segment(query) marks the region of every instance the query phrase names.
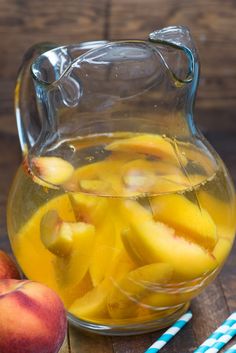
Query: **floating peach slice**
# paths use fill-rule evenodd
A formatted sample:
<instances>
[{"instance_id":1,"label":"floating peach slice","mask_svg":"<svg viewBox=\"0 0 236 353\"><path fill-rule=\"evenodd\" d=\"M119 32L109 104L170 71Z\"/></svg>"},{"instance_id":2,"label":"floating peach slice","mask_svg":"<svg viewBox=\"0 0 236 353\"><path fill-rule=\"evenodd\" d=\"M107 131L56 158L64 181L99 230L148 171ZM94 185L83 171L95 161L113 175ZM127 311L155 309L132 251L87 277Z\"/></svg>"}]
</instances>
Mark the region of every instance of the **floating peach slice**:
<instances>
[{"instance_id":1,"label":"floating peach slice","mask_svg":"<svg viewBox=\"0 0 236 353\"><path fill-rule=\"evenodd\" d=\"M131 157L128 158L126 155L121 156L115 155L116 156L111 156L101 161L89 164L90 165L83 166L77 169L68 183L65 184L66 189L72 191L80 191L80 190L91 193L100 194L108 193L111 195L118 195L122 194L123 188L123 184L120 175L121 168Z\"/></svg>"},{"instance_id":2,"label":"floating peach slice","mask_svg":"<svg viewBox=\"0 0 236 353\"><path fill-rule=\"evenodd\" d=\"M130 171L123 176L123 181L125 185L125 186L132 190L135 190L139 192L148 192L152 190L155 186L158 180L158 176L157 178L154 173L147 172L143 171L137 171L133 170L135 171Z\"/></svg>"},{"instance_id":3,"label":"floating peach slice","mask_svg":"<svg viewBox=\"0 0 236 353\"><path fill-rule=\"evenodd\" d=\"M70 193L71 202L76 216L77 221L78 220L83 221L96 225L102 223L104 218L106 215L108 208L108 201L106 198L97 196L82 194L84 193Z\"/></svg>"},{"instance_id":4,"label":"floating peach slice","mask_svg":"<svg viewBox=\"0 0 236 353\"><path fill-rule=\"evenodd\" d=\"M108 296L107 303L108 310L111 317L117 319L122 319L132 317L138 309L138 305L141 299L149 292L151 288L157 285L164 284L168 282L171 278L173 273L172 267L168 264L162 263L155 263L141 267L140 267L130 272L118 282L114 282L114 286L111 292Z\"/></svg>"},{"instance_id":5,"label":"floating peach slice","mask_svg":"<svg viewBox=\"0 0 236 353\"><path fill-rule=\"evenodd\" d=\"M132 200L127 200L123 202L122 202L120 206L121 215L122 215L125 224L128 225L138 223L142 223L153 219L152 216L151 209L146 208L144 207L136 201Z\"/></svg>"},{"instance_id":6,"label":"floating peach slice","mask_svg":"<svg viewBox=\"0 0 236 353\"><path fill-rule=\"evenodd\" d=\"M55 269L53 263L55 255L46 249L41 240L40 233L40 225L42 217L50 210L53 209L57 211L60 218L67 222L75 222L74 213L67 194L64 194L52 199L37 210L26 224L22 227L20 231L14 239L12 244L14 252L23 271L26 276L31 279L43 283L57 291L58 289L57 283L55 277Z\"/></svg>"},{"instance_id":7,"label":"floating peach slice","mask_svg":"<svg viewBox=\"0 0 236 353\"><path fill-rule=\"evenodd\" d=\"M85 275L88 270L93 249L95 236L95 228L93 225L81 222L71 223L72 241L73 242L71 254L65 258L61 257L62 258L57 257L54 262L55 268L60 285L70 287L76 286L82 279Z\"/></svg>"},{"instance_id":8,"label":"floating peach slice","mask_svg":"<svg viewBox=\"0 0 236 353\"><path fill-rule=\"evenodd\" d=\"M58 291L58 292L62 298L64 304L67 309L73 302L79 298L83 297L86 293L93 289L93 287L89 273L90 272L86 272L85 276L82 278L80 282L74 286L70 287L65 286L61 286Z\"/></svg>"},{"instance_id":9,"label":"floating peach slice","mask_svg":"<svg viewBox=\"0 0 236 353\"><path fill-rule=\"evenodd\" d=\"M202 190L198 193L198 197L201 204L205 209L207 209L212 218L217 225L219 237L223 237L229 239L233 239L235 234L235 207L234 202L230 203L225 202L213 196L207 192Z\"/></svg>"},{"instance_id":10,"label":"floating peach slice","mask_svg":"<svg viewBox=\"0 0 236 353\"><path fill-rule=\"evenodd\" d=\"M88 319L92 318L94 322L97 318L107 316L107 309L106 304L107 300L107 296L111 287L111 283L109 279L105 279L102 283L88 292L82 297L74 301L69 308L69 312L79 318L84 319Z\"/></svg>"},{"instance_id":11,"label":"floating peach slice","mask_svg":"<svg viewBox=\"0 0 236 353\"><path fill-rule=\"evenodd\" d=\"M219 239L213 251L213 254L217 260L220 265L224 265L223 264L227 257L229 253L232 246L232 240L230 241L229 239L223 238L219 238Z\"/></svg>"},{"instance_id":12,"label":"floating peach slice","mask_svg":"<svg viewBox=\"0 0 236 353\"><path fill-rule=\"evenodd\" d=\"M208 212L198 204L195 204L182 195L163 195L150 198L150 202L154 215L154 219L164 223L175 229L177 233L185 236L195 242L209 249L213 249L217 241L217 237L216 226Z\"/></svg>"},{"instance_id":13,"label":"floating peach slice","mask_svg":"<svg viewBox=\"0 0 236 353\"><path fill-rule=\"evenodd\" d=\"M181 175L157 175L145 173L141 173L139 174L135 173L129 174L124 176L123 179L126 186L131 190L141 193L148 193L149 195L156 194L174 192L182 191L188 189L192 188L192 185L189 180L185 177Z\"/></svg>"},{"instance_id":14,"label":"floating peach slice","mask_svg":"<svg viewBox=\"0 0 236 353\"><path fill-rule=\"evenodd\" d=\"M54 185L61 185L67 181L71 178L74 171L74 169L72 165L68 162L58 157L36 157L32 159L32 169L36 171L36 175L42 180Z\"/></svg>"},{"instance_id":15,"label":"floating peach slice","mask_svg":"<svg viewBox=\"0 0 236 353\"><path fill-rule=\"evenodd\" d=\"M58 256L65 256L70 253L73 241L72 238L72 230L70 224L71 223L63 222L59 216L56 210L50 210L43 216L40 225L40 234L41 240L44 245L49 251Z\"/></svg>"},{"instance_id":16,"label":"floating peach slice","mask_svg":"<svg viewBox=\"0 0 236 353\"><path fill-rule=\"evenodd\" d=\"M91 260L89 266L89 271L93 285L96 286L104 279L111 263L115 254L115 242L116 240L115 235L115 230L113 225L108 215L101 225L96 227L96 236L94 242L93 250L91 254Z\"/></svg>"},{"instance_id":17,"label":"floating peach slice","mask_svg":"<svg viewBox=\"0 0 236 353\"><path fill-rule=\"evenodd\" d=\"M164 293L163 294L164 290L157 292L159 291L153 291L153 293L149 293L146 297L142 299L142 304L144 304L146 308L152 309L169 307L178 305L182 303L185 303L189 301L196 296L201 292L201 288L196 287L198 288L195 289L186 291L186 292L181 291L173 293L168 292Z\"/></svg>"},{"instance_id":18,"label":"floating peach slice","mask_svg":"<svg viewBox=\"0 0 236 353\"><path fill-rule=\"evenodd\" d=\"M140 266L146 264L141 255L137 252L135 247L133 247L132 239L132 235L133 236L131 231L130 228L126 228L121 234L121 236L123 243L124 247L132 260L134 263Z\"/></svg>"},{"instance_id":19,"label":"floating peach slice","mask_svg":"<svg viewBox=\"0 0 236 353\"><path fill-rule=\"evenodd\" d=\"M117 140L106 146L106 150L110 151L114 151L133 152L145 154L153 156L170 161L178 162L178 158L181 158L181 161L186 165L186 158L182 155L177 157L174 149L170 142L165 138L159 135L145 134L125 139Z\"/></svg>"},{"instance_id":20,"label":"floating peach slice","mask_svg":"<svg viewBox=\"0 0 236 353\"><path fill-rule=\"evenodd\" d=\"M143 159L136 159L127 163L122 166L121 170L121 174L123 182L127 190L131 191L132 190L137 192L153 194L160 193L178 191L189 189L196 185L200 183L204 180L204 176L196 175L188 175L188 176L183 173L182 168L178 167L175 165L161 161L151 161Z\"/></svg>"},{"instance_id":21,"label":"floating peach slice","mask_svg":"<svg viewBox=\"0 0 236 353\"><path fill-rule=\"evenodd\" d=\"M110 265L108 272L107 271L107 276L117 282L118 281L122 279L125 275L136 268L137 266L130 258L127 253L124 249L121 249L114 257Z\"/></svg>"},{"instance_id":22,"label":"floating peach slice","mask_svg":"<svg viewBox=\"0 0 236 353\"><path fill-rule=\"evenodd\" d=\"M88 180L90 179L79 180L80 187L82 190L83 191L97 194L101 194L108 193L110 190L110 195L112 192L112 188L111 184L107 182L102 180L96 179Z\"/></svg>"},{"instance_id":23,"label":"floating peach slice","mask_svg":"<svg viewBox=\"0 0 236 353\"><path fill-rule=\"evenodd\" d=\"M157 160L150 160L141 158L135 159L130 161L122 165L121 169L121 173L124 174L131 172L135 172L138 174L141 172L151 173L155 173L157 175L175 174L179 174L183 175L181 169L177 167L178 166L163 161Z\"/></svg>"},{"instance_id":24,"label":"floating peach slice","mask_svg":"<svg viewBox=\"0 0 236 353\"><path fill-rule=\"evenodd\" d=\"M143 262L145 264L160 262L168 263L173 267L176 277L181 280L187 280L196 278L214 270L217 266L217 262L214 256L206 250L197 244L191 242L183 237L178 235L175 230L160 222L158 222L135 216L135 209L142 206L137 204L134 208L135 201L125 201L126 216L130 223L129 237L128 239L131 247ZM143 214L146 215L146 210L143 208Z\"/></svg>"}]
</instances>

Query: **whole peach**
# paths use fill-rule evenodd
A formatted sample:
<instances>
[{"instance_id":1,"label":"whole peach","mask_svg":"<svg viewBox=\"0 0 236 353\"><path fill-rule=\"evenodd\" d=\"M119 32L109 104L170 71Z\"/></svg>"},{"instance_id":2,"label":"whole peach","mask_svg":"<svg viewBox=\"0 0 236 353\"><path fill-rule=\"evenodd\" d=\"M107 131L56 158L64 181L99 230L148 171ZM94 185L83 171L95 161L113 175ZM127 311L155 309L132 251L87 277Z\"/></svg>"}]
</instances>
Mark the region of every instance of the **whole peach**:
<instances>
[{"instance_id":1,"label":"whole peach","mask_svg":"<svg viewBox=\"0 0 236 353\"><path fill-rule=\"evenodd\" d=\"M20 279L20 274L15 263L14 262L10 257L9 255L8 255L4 252L0 250L0 279L12 278L15 279Z\"/></svg>"},{"instance_id":2,"label":"whole peach","mask_svg":"<svg viewBox=\"0 0 236 353\"><path fill-rule=\"evenodd\" d=\"M0 280L0 353L57 353L63 343L66 332L66 317L64 307L59 297L49 288L41 284L32 281L24 280L20 281L11 279Z\"/></svg>"}]
</instances>

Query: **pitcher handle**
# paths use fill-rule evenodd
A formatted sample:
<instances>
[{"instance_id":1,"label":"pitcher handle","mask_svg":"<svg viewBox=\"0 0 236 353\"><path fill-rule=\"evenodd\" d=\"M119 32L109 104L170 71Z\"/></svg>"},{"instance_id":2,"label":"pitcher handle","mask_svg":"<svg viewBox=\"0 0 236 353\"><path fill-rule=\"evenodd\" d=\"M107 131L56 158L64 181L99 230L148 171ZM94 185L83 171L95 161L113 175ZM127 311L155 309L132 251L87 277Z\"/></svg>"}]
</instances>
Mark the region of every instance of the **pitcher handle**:
<instances>
[{"instance_id":1,"label":"pitcher handle","mask_svg":"<svg viewBox=\"0 0 236 353\"><path fill-rule=\"evenodd\" d=\"M195 87L197 85L199 74L199 65L197 53L193 40L189 31L187 27L183 26L170 26L164 28L160 30L157 30L149 34L149 41L153 43L158 43L168 45L183 51L187 57L188 61L188 71L185 78L181 79L178 77L173 77L181 84L191 83L195 83ZM168 69L169 69L168 64L165 63ZM176 75L172 72L173 76Z\"/></svg>"},{"instance_id":2,"label":"pitcher handle","mask_svg":"<svg viewBox=\"0 0 236 353\"><path fill-rule=\"evenodd\" d=\"M20 144L23 155L27 154L29 150L35 143L40 133L42 124L39 112L38 111L37 106L34 86L30 68L32 63L36 57L45 52L58 46L51 43L40 43L33 46L28 50L24 56L23 61L19 70L16 83L14 100L15 106L15 113Z\"/></svg>"}]
</instances>

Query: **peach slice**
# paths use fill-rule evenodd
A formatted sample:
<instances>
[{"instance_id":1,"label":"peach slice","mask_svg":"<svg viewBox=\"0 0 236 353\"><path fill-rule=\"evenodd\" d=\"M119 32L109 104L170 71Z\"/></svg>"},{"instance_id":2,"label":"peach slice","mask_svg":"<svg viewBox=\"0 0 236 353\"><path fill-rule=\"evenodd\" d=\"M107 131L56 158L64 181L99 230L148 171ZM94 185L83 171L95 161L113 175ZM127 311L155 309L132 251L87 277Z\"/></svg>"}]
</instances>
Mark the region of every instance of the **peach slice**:
<instances>
[{"instance_id":1,"label":"peach slice","mask_svg":"<svg viewBox=\"0 0 236 353\"><path fill-rule=\"evenodd\" d=\"M70 193L70 197L71 201L76 217L77 220L87 222L92 224L97 225L102 223L104 218L106 215L108 208L108 201L106 198L97 196L89 195L81 193Z\"/></svg>"},{"instance_id":2,"label":"peach slice","mask_svg":"<svg viewBox=\"0 0 236 353\"><path fill-rule=\"evenodd\" d=\"M55 269L57 272L57 276L61 286L65 286L70 287L76 286L82 279L86 273L89 267L91 256L93 250L95 235L95 228L93 225L81 222L73 223L70 224L72 235L72 242L73 242L71 254L65 258L61 257L62 258L57 257L54 263Z\"/></svg>"},{"instance_id":3,"label":"peach slice","mask_svg":"<svg viewBox=\"0 0 236 353\"><path fill-rule=\"evenodd\" d=\"M40 225L42 217L51 209L55 209L58 213L60 218L67 222L75 222L74 213L69 200L68 195L65 194L52 199L38 209L29 220L20 230L18 234L14 237L12 245L15 255L25 275L31 279L45 284L57 291L58 289L57 283L55 277L55 271L53 263L55 255L46 249L41 240L40 235Z\"/></svg>"},{"instance_id":4,"label":"peach slice","mask_svg":"<svg viewBox=\"0 0 236 353\"><path fill-rule=\"evenodd\" d=\"M126 200L120 204L120 211L124 221L126 225L132 224L138 222L138 223L142 223L153 219L151 211L151 209L143 207L143 206L136 201L132 200ZM146 207L150 207L149 203Z\"/></svg>"},{"instance_id":5,"label":"peach slice","mask_svg":"<svg viewBox=\"0 0 236 353\"><path fill-rule=\"evenodd\" d=\"M217 241L217 237L216 226L208 212L199 205L195 204L182 195L164 195L151 198L150 197L150 201L154 216L154 219L162 222L167 224L175 229L177 233L181 234L185 236L195 242L209 249L213 249Z\"/></svg>"},{"instance_id":6,"label":"peach slice","mask_svg":"<svg viewBox=\"0 0 236 353\"><path fill-rule=\"evenodd\" d=\"M107 273L107 276L115 281L119 281L120 280L129 272L135 269L137 266L130 258L127 253L124 249L121 249L116 255L111 263L110 267Z\"/></svg>"},{"instance_id":7,"label":"peach slice","mask_svg":"<svg viewBox=\"0 0 236 353\"><path fill-rule=\"evenodd\" d=\"M144 298L142 300L142 304L147 308L152 309L161 308L165 308L175 306L189 301L193 298L195 297L201 292L202 288L198 288L196 289L190 290L185 292L181 292L181 291L173 293L168 292L164 293L152 291L154 292L149 294Z\"/></svg>"},{"instance_id":8,"label":"peach slice","mask_svg":"<svg viewBox=\"0 0 236 353\"><path fill-rule=\"evenodd\" d=\"M172 174L179 175L177 174L183 175L183 174L180 168L175 165L166 162L161 160L150 160L142 158L135 159L130 161L122 165L121 170L122 175L128 174L131 172L136 172L137 174L144 171L147 173L153 173L159 176L160 175L165 175Z\"/></svg>"},{"instance_id":9,"label":"peach slice","mask_svg":"<svg viewBox=\"0 0 236 353\"><path fill-rule=\"evenodd\" d=\"M41 240L44 245L49 251L58 256L65 256L70 253L73 241L72 240L72 230L70 224L71 223L63 222L59 216L56 210L50 210L42 217L40 225L40 234Z\"/></svg>"},{"instance_id":10,"label":"peach slice","mask_svg":"<svg viewBox=\"0 0 236 353\"><path fill-rule=\"evenodd\" d=\"M129 255L133 262L141 266L142 265L143 265L146 263L137 251L135 247L133 247L132 238L132 234L129 228L127 229L126 229L121 233L121 237L123 242L124 247Z\"/></svg>"},{"instance_id":11,"label":"peach slice","mask_svg":"<svg viewBox=\"0 0 236 353\"><path fill-rule=\"evenodd\" d=\"M96 227L96 236L94 242L93 250L91 254L91 260L89 266L89 271L93 285L96 286L104 279L109 268L111 262L115 254L115 245L116 237L114 226L108 216L101 225Z\"/></svg>"},{"instance_id":12,"label":"peach slice","mask_svg":"<svg viewBox=\"0 0 236 353\"><path fill-rule=\"evenodd\" d=\"M207 192L202 190L198 192L198 197L201 204L209 213L216 224L217 225L219 237L224 237L228 239L233 239L235 234L235 206L232 199L232 203L228 203L213 196Z\"/></svg>"},{"instance_id":13,"label":"peach slice","mask_svg":"<svg viewBox=\"0 0 236 353\"><path fill-rule=\"evenodd\" d=\"M160 262L168 263L173 267L176 277L182 280L187 280L196 278L202 276L207 273L214 270L218 264L214 256L206 250L198 245L189 241L175 233L175 230L160 222L155 222L152 220L146 220L141 218L140 216L136 217L135 211L137 207L142 208L136 201L125 201L126 216L130 223L130 230L127 230L129 244L142 261L145 264ZM146 211L143 207L143 213L146 214Z\"/></svg>"},{"instance_id":14,"label":"peach slice","mask_svg":"<svg viewBox=\"0 0 236 353\"><path fill-rule=\"evenodd\" d=\"M85 275L79 283L74 286L70 287L65 286L61 286L58 291L61 297L66 308L67 308L77 299L82 297L88 292L93 289L93 287L90 276L88 270Z\"/></svg>"},{"instance_id":15,"label":"peach slice","mask_svg":"<svg viewBox=\"0 0 236 353\"><path fill-rule=\"evenodd\" d=\"M223 238L219 238L219 239L213 251L213 254L217 260L220 265L222 265L226 259L231 249L232 245L232 240L230 241L229 239Z\"/></svg>"},{"instance_id":16,"label":"peach slice","mask_svg":"<svg viewBox=\"0 0 236 353\"><path fill-rule=\"evenodd\" d=\"M36 170L37 173L36 173L38 177L47 182L51 184L57 185L61 185L71 178L74 171L74 169L72 165L68 162L58 157L36 157L32 159L32 168Z\"/></svg>"},{"instance_id":17,"label":"peach slice","mask_svg":"<svg viewBox=\"0 0 236 353\"><path fill-rule=\"evenodd\" d=\"M183 190L188 189L201 182L204 180L204 176L196 175L188 175L188 177L184 174L181 168L175 165L161 161L150 161L143 159L136 159L125 164L121 169L121 174L123 182L125 186L129 191L131 190L142 193L147 192L150 194L170 192Z\"/></svg>"},{"instance_id":18,"label":"peach slice","mask_svg":"<svg viewBox=\"0 0 236 353\"><path fill-rule=\"evenodd\" d=\"M112 185L107 182L102 180L96 179L88 180L90 179L83 179L85 180L80 180L79 185L80 183L80 186L83 191L97 194L101 194L109 192L109 190L111 194L112 189Z\"/></svg>"},{"instance_id":19,"label":"peach slice","mask_svg":"<svg viewBox=\"0 0 236 353\"><path fill-rule=\"evenodd\" d=\"M111 288L111 283L109 279L105 279L104 281L87 293L82 297L74 301L69 308L69 312L79 318L84 319L91 319L95 320L97 318L107 316L107 311L106 302L108 293Z\"/></svg>"},{"instance_id":20,"label":"peach slice","mask_svg":"<svg viewBox=\"0 0 236 353\"><path fill-rule=\"evenodd\" d=\"M130 272L119 281L113 281L114 285L113 289L109 294L107 300L107 305L109 313L112 318L118 319L122 319L132 317L138 309L138 305L141 300L150 289L157 285L164 284L168 282L171 278L173 273L172 267L168 264L162 263L155 263L141 267L140 267Z\"/></svg>"},{"instance_id":21,"label":"peach slice","mask_svg":"<svg viewBox=\"0 0 236 353\"><path fill-rule=\"evenodd\" d=\"M111 151L134 152L153 156L173 162L178 162L179 157L186 165L186 158L182 155L177 157L174 149L170 142L165 138L159 135L145 134L137 136L126 139L117 140L106 146L105 150Z\"/></svg>"},{"instance_id":22,"label":"peach slice","mask_svg":"<svg viewBox=\"0 0 236 353\"><path fill-rule=\"evenodd\" d=\"M86 192L92 192L95 187L95 194L99 190L107 192L111 191L117 195L119 195L122 190L122 184L120 174L121 167L131 159L132 159L132 156L128 156L123 153L121 157L118 153L114 156L112 155L101 161L95 162L78 168L75 171L72 178L65 185L66 189L72 191L78 191L84 188ZM96 182L97 185L95 185L95 180Z\"/></svg>"},{"instance_id":23,"label":"peach slice","mask_svg":"<svg viewBox=\"0 0 236 353\"><path fill-rule=\"evenodd\" d=\"M69 311L76 316L83 318L90 318L94 319L100 317L108 316L107 309L107 296L112 287L111 279L118 281L124 277L130 271L135 268L134 264L129 258L125 251L121 250L114 258L111 263L110 267L108 266L106 277L102 282L88 292L82 297L75 300L73 304L70 306Z\"/></svg>"}]
</instances>

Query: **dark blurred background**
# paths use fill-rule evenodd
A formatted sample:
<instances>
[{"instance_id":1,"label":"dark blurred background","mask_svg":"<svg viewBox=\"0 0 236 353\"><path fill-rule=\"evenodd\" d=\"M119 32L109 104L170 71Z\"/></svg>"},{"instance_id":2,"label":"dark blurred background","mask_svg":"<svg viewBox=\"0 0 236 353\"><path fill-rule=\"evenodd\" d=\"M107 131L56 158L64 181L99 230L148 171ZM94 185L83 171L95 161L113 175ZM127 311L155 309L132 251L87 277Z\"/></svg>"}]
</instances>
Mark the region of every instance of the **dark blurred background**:
<instances>
[{"instance_id":1,"label":"dark blurred background","mask_svg":"<svg viewBox=\"0 0 236 353\"><path fill-rule=\"evenodd\" d=\"M170 25L184 25L189 26L198 48L201 62L201 76L196 103L195 120L206 136L222 157L226 163L236 181L236 60L236 0L230 0L94 0L70 0L66 1L58 0L0 0L0 41L1 45L0 66L0 235L6 234L5 213L5 208L8 190L17 167L21 159L14 114L13 98L16 75L23 55L27 48L36 42L49 41L60 43L70 43L98 39L147 38L148 33L156 29Z\"/></svg>"}]
</instances>

